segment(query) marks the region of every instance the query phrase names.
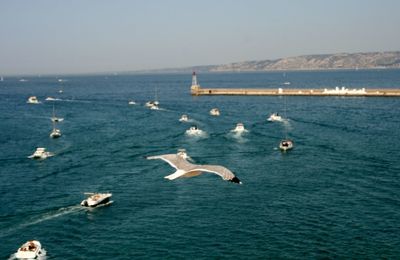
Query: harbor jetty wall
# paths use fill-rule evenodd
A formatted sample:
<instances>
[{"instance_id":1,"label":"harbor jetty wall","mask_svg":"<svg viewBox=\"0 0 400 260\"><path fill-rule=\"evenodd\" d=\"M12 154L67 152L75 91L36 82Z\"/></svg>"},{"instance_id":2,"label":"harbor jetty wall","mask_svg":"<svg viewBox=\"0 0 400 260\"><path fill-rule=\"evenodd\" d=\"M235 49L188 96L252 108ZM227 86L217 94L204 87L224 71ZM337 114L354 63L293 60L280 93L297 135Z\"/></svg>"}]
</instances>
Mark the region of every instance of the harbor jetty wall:
<instances>
[{"instance_id":1,"label":"harbor jetty wall","mask_svg":"<svg viewBox=\"0 0 400 260\"><path fill-rule=\"evenodd\" d=\"M342 89L297 89L289 89L285 88L269 89L225 88L202 88L198 85L192 85L191 90L191 94L196 96L205 95L243 95L266 96L349 96L382 97L400 97L400 88L386 89Z\"/></svg>"}]
</instances>

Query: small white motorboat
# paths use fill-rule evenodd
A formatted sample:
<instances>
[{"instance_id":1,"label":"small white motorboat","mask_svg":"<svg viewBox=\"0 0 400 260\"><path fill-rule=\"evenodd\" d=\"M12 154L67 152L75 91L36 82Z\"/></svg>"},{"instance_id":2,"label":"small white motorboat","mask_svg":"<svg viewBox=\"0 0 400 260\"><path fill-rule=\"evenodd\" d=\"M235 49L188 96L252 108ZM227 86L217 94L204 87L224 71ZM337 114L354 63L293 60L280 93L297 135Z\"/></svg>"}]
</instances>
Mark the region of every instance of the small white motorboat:
<instances>
[{"instance_id":1,"label":"small white motorboat","mask_svg":"<svg viewBox=\"0 0 400 260\"><path fill-rule=\"evenodd\" d=\"M204 134L205 133L201 130L197 128L199 127L195 126L191 126L187 131L186 129L186 134L188 135L195 136L199 136Z\"/></svg>"},{"instance_id":2,"label":"small white motorboat","mask_svg":"<svg viewBox=\"0 0 400 260\"><path fill-rule=\"evenodd\" d=\"M219 112L218 108L214 108L212 109L211 109L209 113L211 114L209 115L215 116L219 116L220 114L220 110Z\"/></svg>"},{"instance_id":3,"label":"small white motorboat","mask_svg":"<svg viewBox=\"0 0 400 260\"><path fill-rule=\"evenodd\" d=\"M274 113L270 115L270 116L267 120L272 122L276 121L281 122L279 121L283 121L283 119L278 113Z\"/></svg>"},{"instance_id":4,"label":"small white motorboat","mask_svg":"<svg viewBox=\"0 0 400 260\"><path fill-rule=\"evenodd\" d=\"M158 105L153 105L149 107L151 108L149 109L154 110L159 110L159 109Z\"/></svg>"},{"instance_id":5,"label":"small white motorboat","mask_svg":"<svg viewBox=\"0 0 400 260\"><path fill-rule=\"evenodd\" d=\"M159 110L159 106L158 108L159 102L157 101L149 101L147 102L146 102L145 106L153 110Z\"/></svg>"},{"instance_id":6,"label":"small white motorboat","mask_svg":"<svg viewBox=\"0 0 400 260\"><path fill-rule=\"evenodd\" d=\"M45 159L54 155L53 153L49 152L46 151L46 148L37 148L35 152L27 158L36 159Z\"/></svg>"},{"instance_id":7,"label":"small white motorboat","mask_svg":"<svg viewBox=\"0 0 400 260\"><path fill-rule=\"evenodd\" d=\"M285 151L293 149L294 145L292 140L286 139L284 140L282 140L279 145L279 148L283 151Z\"/></svg>"},{"instance_id":8,"label":"small white motorboat","mask_svg":"<svg viewBox=\"0 0 400 260\"><path fill-rule=\"evenodd\" d=\"M183 114L179 120L181 122L187 122L189 119L187 115L185 114Z\"/></svg>"},{"instance_id":9,"label":"small white motorboat","mask_svg":"<svg viewBox=\"0 0 400 260\"><path fill-rule=\"evenodd\" d=\"M191 157L189 157L186 151L186 149L178 149L177 155L184 159L188 160L192 160Z\"/></svg>"},{"instance_id":10,"label":"small white motorboat","mask_svg":"<svg viewBox=\"0 0 400 260\"><path fill-rule=\"evenodd\" d=\"M41 257L46 256L46 252L42 247L40 242L36 240L30 240L32 241L28 241L21 246L15 254L16 259L36 259Z\"/></svg>"},{"instance_id":11,"label":"small white motorboat","mask_svg":"<svg viewBox=\"0 0 400 260\"><path fill-rule=\"evenodd\" d=\"M132 100L131 100L127 103L130 105L136 105L136 102Z\"/></svg>"},{"instance_id":12,"label":"small white motorboat","mask_svg":"<svg viewBox=\"0 0 400 260\"><path fill-rule=\"evenodd\" d=\"M81 202L81 206L88 207L96 207L100 205L107 205L112 203L114 201L110 201L110 197L112 196L112 193L85 193L86 195L90 195L89 197Z\"/></svg>"},{"instance_id":13,"label":"small white motorboat","mask_svg":"<svg viewBox=\"0 0 400 260\"><path fill-rule=\"evenodd\" d=\"M247 130L245 128L243 123L237 123L236 127L234 128L236 129L231 130L232 132L239 133L247 132Z\"/></svg>"},{"instance_id":14,"label":"small white motorboat","mask_svg":"<svg viewBox=\"0 0 400 260\"><path fill-rule=\"evenodd\" d=\"M53 138L57 138L61 137L62 134L61 133L60 129L53 128L52 132L50 133L50 137Z\"/></svg>"},{"instance_id":15,"label":"small white motorboat","mask_svg":"<svg viewBox=\"0 0 400 260\"><path fill-rule=\"evenodd\" d=\"M30 98L29 96L27 103L32 104L39 104L40 103L36 96L31 96Z\"/></svg>"}]
</instances>

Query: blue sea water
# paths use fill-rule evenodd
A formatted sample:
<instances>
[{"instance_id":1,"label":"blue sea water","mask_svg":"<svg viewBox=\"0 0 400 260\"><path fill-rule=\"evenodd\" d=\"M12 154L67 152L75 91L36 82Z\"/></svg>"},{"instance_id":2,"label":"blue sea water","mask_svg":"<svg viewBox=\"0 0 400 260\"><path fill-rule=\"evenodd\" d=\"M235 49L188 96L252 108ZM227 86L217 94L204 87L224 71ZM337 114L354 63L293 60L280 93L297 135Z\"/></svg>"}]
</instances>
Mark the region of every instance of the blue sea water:
<instances>
[{"instance_id":1,"label":"blue sea water","mask_svg":"<svg viewBox=\"0 0 400 260\"><path fill-rule=\"evenodd\" d=\"M360 259L400 258L400 98L384 97L318 97L208 96L192 97L189 92L191 75L122 75L64 76L59 83L56 77L26 77L27 82L20 82L18 78L5 78L0 85L0 259L7 259L27 240L38 239L47 251L49 259L143 259L228 258L243 259L266 258L356 258ZM350 88L400 88L400 70L201 74L197 77L203 87L286 87L283 82L291 82L290 88L331 88L344 86ZM145 160L146 156L176 152L180 148L185 148L191 157L199 164L218 164L228 167L242 180L243 186L224 181L215 175L207 174L192 178L169 181L163 177L175 171L166 162L154 160ZM87 210L79 206L85 192L113 192L114 203L109 206ZM208 135L204 138L190 138L183 133L191 124L178 122L181 114L188 114ZM66 119L58 125L64 135L58 139L49 139L53 103L57 115ZM56 156L40 161L27 159L37 147L45 147ZM295 149L283 154L276 148L286 133L295 143ZM286 109L288 124L266 122L269 113L276 112L283 114ZM229 133L239 121L250 131L240 138ZM150 110L144 107L145 102L154 99L156 89L162 110ZM43 102L37 105L27 104L26 99L34 94ZM211 117L207 112L214 107L220 108L221 117ZM54 102L43 100L49 96L62 99ZM139 105L128 105L128 100L135 100Z\"/></svg>"}]
</instances>

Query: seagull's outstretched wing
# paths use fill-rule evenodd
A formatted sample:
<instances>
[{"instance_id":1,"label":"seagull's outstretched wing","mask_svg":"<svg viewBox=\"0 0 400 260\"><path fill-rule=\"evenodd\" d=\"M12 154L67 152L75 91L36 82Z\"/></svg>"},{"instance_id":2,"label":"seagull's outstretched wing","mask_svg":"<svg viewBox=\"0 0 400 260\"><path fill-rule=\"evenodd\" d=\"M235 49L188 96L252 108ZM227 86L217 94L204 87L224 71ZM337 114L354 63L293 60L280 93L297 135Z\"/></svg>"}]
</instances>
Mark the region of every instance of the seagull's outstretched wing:
<instances>
[{"instance_id":1,"label":"seagull's outstretched wing","mask_svg":"<svg viewBox=\"0 0 400 260\"><path fill-rule=\"evenodd\" d=\"M191 170L191 168L194 166L186 160L180 156L176 154L165 154L167 155L150 156L146 158L149 159L160 159L166 162L174 168L178 170L182 170L186 171Z\"/></svg>"},{"instance_id":2,"label":"seagull's outstretched wing","mask_svg":"<svg viewBox=\"0 0 400 260\"><path fill-rule=\"evenodd\" d=\"M224 180L230 181L235 183L242 184L242 182L228 169L222 166L216 165L195 165L195 167L194 168L190 170L190 172L195 171L208 172L213 173L218 175Z\"/></svg>"},{"instance_id":3,"label":"seagull's outstretched wing","mask_svg":"<svg viewBox=\"0 0 400 260\"><path fill-rule=\"evenodd\" d=\"M166 155L150 156L146 158L149 160L156 159L160 159L166 162L174 168L178 170L179 169L178 166L180 159L176 154L164 154Z\"/></svg>"}]
</instances>

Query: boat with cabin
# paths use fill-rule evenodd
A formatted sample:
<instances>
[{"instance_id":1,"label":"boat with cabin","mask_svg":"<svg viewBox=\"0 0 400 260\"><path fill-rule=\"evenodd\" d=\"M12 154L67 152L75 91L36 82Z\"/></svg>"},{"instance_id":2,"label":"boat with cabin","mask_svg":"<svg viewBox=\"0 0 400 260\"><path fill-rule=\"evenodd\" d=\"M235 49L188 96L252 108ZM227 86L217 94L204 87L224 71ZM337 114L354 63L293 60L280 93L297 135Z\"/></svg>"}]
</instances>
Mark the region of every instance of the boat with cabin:
<instances>
[{"instance_id":1,"label":"boat with cabin","mask_svg":"<svg viewBox=\"0 0 400 260\"><path fill-rule=\"evenodd\" d=\"M187 122L189 119L189 117L185 114L183 114L179 120L181 122Z\"/></svg>"},{"instance_id":2,"label":"boat with cabin","mask_svg":"<svg viewBox=\"0 0 400 260\"><path fill-rule=\"evenodd\" d=\"M293 149L294 145L293 141L289 139L285 139L281 141L279 145L280 150L285 151Z\"/></svg>"},{"instance_id":3,"label":"boat with cabin","mask_svg":"<svg viewBox=\"0 0 400 260\"><path fill-rule=\"evenodd\" d=\"M46 151L46 148L45 148L39 147L41 148L37 148L35 152L27 158L36 159L45 159L54 155L53 153L49 152Z\"/></svg>"},{"instance_id":4,"label":"boat with cabin","mask_svg":"<svg viewBox=\"0 0 400 260\"><path fill-rule=\"evenodd\" d=\"M155 96L154 101L149 101L145 103L145 106L153 110L159 110L159 106L158 97L157 88L155 88Z\"/></svg>"},{"instance_id":5,"label":"boat with cabin","mask_svg":"<svg viewBox=\"0 0 400 260\"><path fill-rule=\"evenodd\" d=\"M210 110L210 115L215 116L219 116L220 114L220 112L218 108L214 108Z\"/></svg>"},{"instance_id":6,"label":"boat with cabin","mask_svg":"<svg viewBox=\"0 0 400 260\"><path fill-rule=\"evenodd\" d=\"M285 137L284 139L280 141L279 146L280 150L284 152L288 151L289 150L293 149L294 145L293 140L289 139L288 139L287 135L288 137L288 125L286 124L282 125L284 126ZM286 111L287 110L286 107L287 106L286 102L286 98L285 96L284 103L285 101L284 108L284 114L285 118L287 118ZM286 122L288 122L287 120Z\"/></svg>"},{"instance_id":7,"label":"boat with cabin","mask_svg":"<svg viewBox=\"0 0 400 260\"><path fill-rule=\"evenodd\" d=\"M32 241L28 241L21 246L17 251L14 256L18 259L37 259L41 257L46 256L46 252L42 247L41 243L39 241L35 240L30 240Z\"/></svg>"},{"instance_id":8,"label":"boat with cabin","mask_svg":"<svg viewBox=\"0 0 400 260\"><path fill-rule=\"evenodd\" d=\"M245 128L243 123L237 123L235 128L232 130L231 131L236 133L240 133L247 132L247 130Z\"/></svg>"},{"instance_id":9,"label":"boat with cabin","mask_svg":"<svg viewBox=\"0 0 400 260\"><path fill-rule=\"evenodd\" d=\"M32 104L39 104L40 102L37 98L36 96L32 96L28 98L27 103Z\"/></svg>"},{"instance_id":10,"label":"boat with cabin","mask_svg":"<svg viewBox=\"0 0 400 260\"><path fill-rule=\"evenodd\" d=\"M267 120L271 122L279 122L283 121L283 119L278 113L275 113L271 114Z\"/></svg>"},{"instance_id":11,"label":"boat with cabin","mask_svg":"<svg viewBox=\"0 0 400 260\"><path fill-rule=\"evenodd\" d=\"M159 102L157 101L149 101L147 102L146 102L145 106L153 110L159 110L159 106L158 108Z\"/></svg>"},{"instance_id":12,"label":"boat with cabin","mask_svg":"<svg viewBox=\"0 0 400 260\"><path fill-rule=\"evenodd\" d=\"M53 129L51 133L50 132L50 137L53 138L57 138L61 137L62 133L61 135L61 130L56 128L55 126L55 122L53 122Z\"/></svg>"},{"instance_id":13,"label":"boat with cabin","mask_svg":"<svg viewBox=\"0 0 400 260\"><path fill-rule=\"evenodd\" d=\"M85 195L89 195L89 197L81 202L81 206L88 207L96 207L100 205L108 205L112 203L114 201L110 201L110 199L112 195L112 193L85 193Z\"/></svg>"},{"instance_id":14,"label":"boat with cabin","mask_svg":"<svg viewBox=\"0 0 400 260\"><path fill-rule=\"evenodd\" d=\"M187 135L196 136L203 135L204 133L203 131L199 129L195 124L194 126L191 126L187 131L186 129L186 133Z\"/></svg>"}]
</instances>

